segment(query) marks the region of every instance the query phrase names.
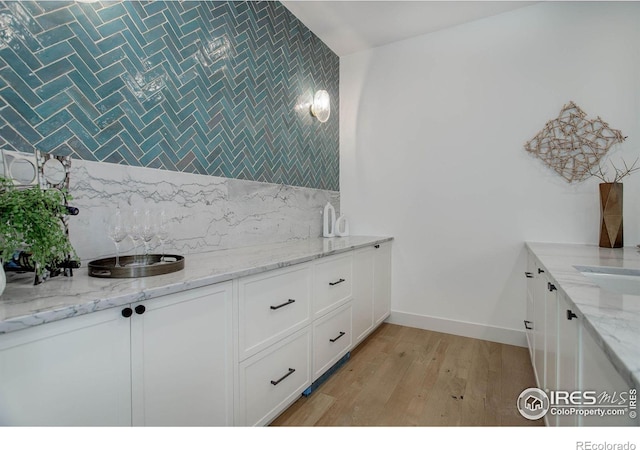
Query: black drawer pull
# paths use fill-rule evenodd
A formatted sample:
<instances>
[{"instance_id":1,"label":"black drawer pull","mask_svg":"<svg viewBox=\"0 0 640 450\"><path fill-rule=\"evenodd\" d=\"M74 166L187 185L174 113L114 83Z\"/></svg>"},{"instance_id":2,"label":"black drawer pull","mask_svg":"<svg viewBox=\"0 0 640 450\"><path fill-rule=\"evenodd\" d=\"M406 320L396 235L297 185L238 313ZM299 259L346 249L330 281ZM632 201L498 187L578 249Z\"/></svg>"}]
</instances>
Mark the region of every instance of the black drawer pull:
<instances>
[{"instance_id":1,"label":"black drawer pull","mask_svg":"<svg viewBox=\"0 0 640 450\"><path fill-rule=\"evenodd\" d=\"M525 272L526 279L527 278L533 278L533 274L530 272Z\"/></svg>"},{"instance_id":2,"label":"black drawer pull","mask_svg":"<svg viewBox=\"0 0 640 450\"><path fill-rule=\"evenodd\" d=\"M337 341L339 339L347 333L341 331L339 334L339 336L335 338L331 339L329 339L332 343Z\"/></svg>"},{"instance_id":3,"label":"black drawer pull","mask_svg":"<svg viewBox=\"0 0 640 450\"><path fill-rule=\"evenodd\" d=\"M524 320L524 324L526 329L528 330L532 330L533 328L529 325L532 324L532 322L527 320Z\"/></svg>"},{"instance_id":4,"label":"black drawer pull","mask_svg":"<svg viewBox=\"0 0 640 450\"><path fill-rule=\"evenodd\" d=\"M558 290L557 289L555 285L549 282L548 285L548 290L551 292Z\"/></svg>"},{"instance_id":5,"label":"black drawer pull","mask_svg":"<svg viewBox=\"0 0 640 450\"><path fill-rule=\"evenodd\" d=\"M292 368L289 368L288 371L289 372L276 381L271 380L271 384L275 386L281 382L296 371Z\"/></svg>"},{"instance_id":6,"label":"black drawer pull","mask_svg":"<svg viewBox=\"0 0 640 450\"><path fill-rule=\"evenodd\" d=\"M544 273L546 272L542 269L538 268L538 274Z\"/></svg>"},{"instance_id":7,"label":"black drawer pull","mask_svg":"<svg viewBox=\"0 0 640 450\"><path fill-rule=\"evenodd\" d=\"M294 299L289 299L288 301L279 305L275 306L270 306L270 309L275 310L276 310L285 306L286 306L296 302L295 301Z\"/></svg>"},{"instance_id":8,"label":"black drawer pull","mask_svg":"<svg viewBox=\"0 0 640 450\"><path fill-rule=\"evenodd\" d=\"M567 320L571 320L578 317L573 311L568 309L566 312Z\"/></svg>"},{"instance_id":9,"label":"black drawer pull","mask_svg":"<svg viewBox=\"0 0 640 450\"><path fill-rule=\"evenodd\" d=\"M330 287L331 286L334 286L343 282L347 280L340 278L338 281L334 282L329 282Z\"/></svg>"},{"instance_id":10,"label":"black drawer pull","mask_svg":"<svg viewBox=\"0 0 640 450\"><path fill-rule=\"evenodd\" d=\"M379 246L381 245L377 244L373 246L375 247L374 248L378 249L381 247Z\"/></svg>"},{"instance_id":11,"label":"black drawer pull","mask_svg":"<svg viewBox=\"0 0 640 450\"><path fill-rule=\"evenodd\" d=\"M121 312L122 316L126 318L131 317L132 313L133 315L133 311L131 308L127 307L128 308L124 308Z\"/></svg>"}]
</instances>

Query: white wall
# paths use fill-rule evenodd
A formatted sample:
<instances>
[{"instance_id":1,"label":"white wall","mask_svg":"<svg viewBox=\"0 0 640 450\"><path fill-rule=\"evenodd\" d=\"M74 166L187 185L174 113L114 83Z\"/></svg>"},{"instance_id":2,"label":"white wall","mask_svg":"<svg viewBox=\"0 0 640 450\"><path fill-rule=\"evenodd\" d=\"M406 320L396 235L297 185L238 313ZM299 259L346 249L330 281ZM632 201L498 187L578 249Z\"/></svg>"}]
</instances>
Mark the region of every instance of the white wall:
<instances>
[{"instance_id":1,"label":"white wall","mask_svg":"<svg viewBox=\"0 0 640 450\"><path fill-rule=\"evenodd\" d=\"M394 235L392 321L405 324L523 345L525 240L598 244L599 208L596 177L572 186L523 150L523 146L571 99L593 118L598 115L629 138L610 152L614 161L633 161L640 152L640 3L545 2L479 21L341 58L341 209L350 219L352 234ZM640 244L640 172L625 180L625 245Z\"/></svg>"}]
</instances>

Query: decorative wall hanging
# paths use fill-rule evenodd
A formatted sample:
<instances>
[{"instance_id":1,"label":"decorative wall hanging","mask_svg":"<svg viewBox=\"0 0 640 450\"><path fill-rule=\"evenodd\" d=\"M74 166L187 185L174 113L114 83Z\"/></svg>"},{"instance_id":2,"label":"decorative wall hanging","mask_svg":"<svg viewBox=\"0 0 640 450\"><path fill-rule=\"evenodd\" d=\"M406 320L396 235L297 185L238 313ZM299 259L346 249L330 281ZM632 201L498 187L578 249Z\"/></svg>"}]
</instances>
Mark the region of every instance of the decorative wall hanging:
<instances>
[{"instance_id":1,"label":"decorative wall hanging","mask_svg":"<svg viewBox=\"0 0 640 450\"><path fill-rule=\"evenodd\" d=\"M571 101L563 107L558 117L546 123L545 127L533 138L525 144L525 150L539 158L548 166L554 170L569 183L582 181L591 176L603 157L614 144L623 142L626 138L622 135L621 131L613 129L599 117L595 119L586 119L586 113Z\"/></svg>"}]
</instances>

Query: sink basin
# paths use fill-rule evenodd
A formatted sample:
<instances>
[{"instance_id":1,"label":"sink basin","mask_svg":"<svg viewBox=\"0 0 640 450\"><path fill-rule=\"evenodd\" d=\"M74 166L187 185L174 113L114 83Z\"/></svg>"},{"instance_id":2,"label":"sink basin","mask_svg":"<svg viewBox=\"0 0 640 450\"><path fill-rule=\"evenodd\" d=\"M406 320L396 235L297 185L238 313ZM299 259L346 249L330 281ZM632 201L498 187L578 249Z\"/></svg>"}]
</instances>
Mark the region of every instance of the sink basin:
<instances>
[{"instance_id":1,"label":"sink basin","mask_svg":"<svg viewBox=\"0 0 640 450\"><path fill-rule=\"evenodd\" d=\"M573 266L583 275L603 289L615 293L627 295L640 295L640 269L634 269L614 267L596 266Z\"/></svg>"}]
</instances>

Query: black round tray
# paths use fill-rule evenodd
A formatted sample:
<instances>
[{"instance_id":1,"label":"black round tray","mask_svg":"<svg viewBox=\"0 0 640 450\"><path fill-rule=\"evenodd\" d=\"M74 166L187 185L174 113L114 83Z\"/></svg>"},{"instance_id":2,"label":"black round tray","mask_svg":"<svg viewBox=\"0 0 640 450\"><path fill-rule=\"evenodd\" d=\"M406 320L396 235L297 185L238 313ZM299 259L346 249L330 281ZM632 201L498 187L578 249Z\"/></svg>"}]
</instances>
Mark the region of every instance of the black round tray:
<instances>
[{"instance_id":1,"label":"black round tray","mask_svg":"<svg viewBox=\"0 0 640 450\"><path fill-rule=\"evenodd\" d=\"M88 265L88 274L93 277L108 278L134 278L152 276L170 273L184 269L184 257L179 255L163 254L150 254L137 256L130 255L120 256L119 261L120 267L115 266L116 257L102 259L91 261Z\"/></svg>"}]
</instances>

